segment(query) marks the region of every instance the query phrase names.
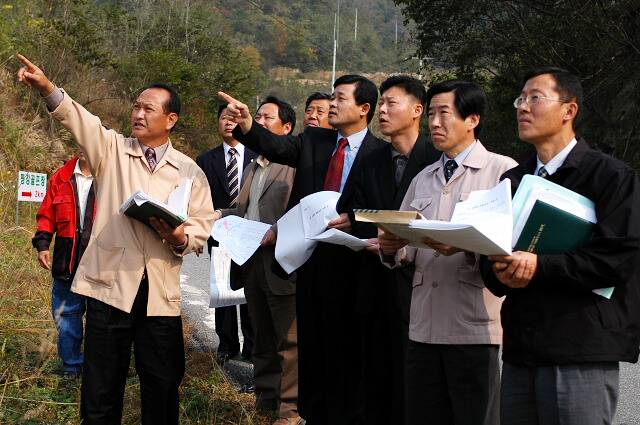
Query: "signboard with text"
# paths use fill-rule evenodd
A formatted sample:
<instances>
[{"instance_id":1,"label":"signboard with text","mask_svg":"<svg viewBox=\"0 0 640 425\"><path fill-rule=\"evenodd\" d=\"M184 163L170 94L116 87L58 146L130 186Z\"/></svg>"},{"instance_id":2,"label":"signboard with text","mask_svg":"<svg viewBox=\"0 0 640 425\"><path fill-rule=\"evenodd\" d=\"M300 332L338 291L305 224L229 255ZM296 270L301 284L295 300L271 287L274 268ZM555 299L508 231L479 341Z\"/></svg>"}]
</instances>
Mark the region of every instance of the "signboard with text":
<instances>
[{"instance_id":1,"label":"signboard with text","mask_svg":"<svg viewBox=\"0 0 640 425\"><path fill-rule=\"evenodd\" d=\"M18 186L18 201L42 202L47 192L47 174L22 171L19 171Z\"/></svg>"}]
</instances>

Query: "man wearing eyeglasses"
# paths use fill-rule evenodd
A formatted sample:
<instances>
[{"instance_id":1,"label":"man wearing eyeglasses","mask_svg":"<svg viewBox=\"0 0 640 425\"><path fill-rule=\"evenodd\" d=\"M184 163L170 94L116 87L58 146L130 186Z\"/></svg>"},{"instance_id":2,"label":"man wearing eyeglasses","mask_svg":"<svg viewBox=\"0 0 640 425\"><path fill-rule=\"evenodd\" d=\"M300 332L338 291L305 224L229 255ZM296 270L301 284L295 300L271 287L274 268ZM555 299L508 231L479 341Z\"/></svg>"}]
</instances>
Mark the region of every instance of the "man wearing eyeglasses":
<instances>
[{"instance_id":1,"label":"man wearing eyeglasses","mask_svg":"<svg viewBox=\"0 0 640 425\"><path fill-rule=\"evenodd\" d=\"M640 199L638 178L635 171L620 161L588 147L584 139L577 139L574 124L581 107L582 87L577 77L559 68L546 67L532 70L526 74L524 88L516 101L519 135L522 140L534 145L537 154L502 176L511 180L514 192L525 174L537 174L595 201L597 221L592 239L575 251L540 255L518 251L509 256L490 256L481 266L487 288L497 296L506 296L501 313L504 332L501 414L502 423L513 425L590 425L612 423L619 394L619 361L637 362L639 353L640 337L639 293ZM592 289L615 287L610 299L594 294Z\"/></svg>"}]
</instances>

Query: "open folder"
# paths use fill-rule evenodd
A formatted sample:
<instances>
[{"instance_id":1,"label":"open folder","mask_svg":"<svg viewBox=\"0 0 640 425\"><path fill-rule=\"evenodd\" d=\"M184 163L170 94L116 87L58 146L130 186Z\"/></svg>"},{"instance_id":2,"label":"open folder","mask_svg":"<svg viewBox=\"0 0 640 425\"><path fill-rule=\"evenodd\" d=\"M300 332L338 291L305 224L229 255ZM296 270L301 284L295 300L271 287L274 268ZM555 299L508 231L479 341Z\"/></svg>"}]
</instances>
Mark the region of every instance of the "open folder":
<instances>
[{"instance_id":1,"label":"open folder","mask_svg":"<svg viewBox=\"0 0 640 425\"><path fill-rule=\"evenodd\" d=\"M145 224L151 228L150 217L155 217L159 219L164 219L170 226L174 228L185 222L188 217L188 211L193 183L193 179L187 178L170 193L166 204L146 194L140 189L120 206L120 212Z\"/></svg>"},{"instance_id":2,"label":"open folder","mask_svg":"<svg viewBox=\"0 0 640 425\"><path fill-rule=\"evenodd\" d=\"M511 253L512 226L511 211L511 187L510 180L506 179L491 190L476 191L472 192L467 200L457 203L450 221L428 220L418 213L414 211L363 210L359 209L354 210L356 221L372 222L384 230L395 234L409 241L409 245L420 248L429 248L420 241L425 237L429 237L439 242L469 251L487 255L507 255Z\"/></svg>"}]
</instances>

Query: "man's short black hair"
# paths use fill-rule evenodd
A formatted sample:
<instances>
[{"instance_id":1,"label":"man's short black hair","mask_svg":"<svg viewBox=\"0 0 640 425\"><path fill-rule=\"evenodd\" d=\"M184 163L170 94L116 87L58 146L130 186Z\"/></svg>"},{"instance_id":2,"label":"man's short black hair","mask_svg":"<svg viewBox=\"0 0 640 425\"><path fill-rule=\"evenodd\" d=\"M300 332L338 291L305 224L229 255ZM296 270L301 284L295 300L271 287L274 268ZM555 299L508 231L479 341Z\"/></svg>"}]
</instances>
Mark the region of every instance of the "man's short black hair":
<instances>
[{"instance_id":1,"label":"man's short black hair","mask_svg":"<svg viewBox=\"0 0 640 425\"><path fill-rule=\"evenodd\" d=\"M472 114L476 114L480 117L478 125L474 128L474 137L479 138L482 132L487 111L488 106L488 102L486 94L482 87L478 84L457 79L452 79L436 84L427 90L427 110L429 107L432 99L435 95L452 92L454 93L454 104L463 120Z\"/></svg>"},{"instance_id":2,"label":"man's short black hair","mask_svg":"<svg viewBox=\"0 0 640 425\"><path fill-rule=\"evenodd\" d=\"M575 101L578 105L578 114L580 113L582 105L583 93L582 83L578 77L566 70L558 67L548 66L543 66L530 69L525 75L523 84L526 84L527 81L535 77L546 74L550 74L556 82L556 90L564 102L570 102Z\"/></svg>"},{"instance_id":3,"label":"man's short black hair","mask_svg":"<svg viewBox=\"0 0 640 425\"><path fill-rule=\"evenodd\" d=\"M359 75L349 74L340 77L333 84L334 89L338 86L344 84L355 84L354 97L357 105L361 105L368 103L370 107L367 117L367 123L370 123L374 116L378 98L377 85L368 79Z\"/></svg>"},{"instance_id":4,"label":"man's short black hair","mask_svg":"<svg viewBox=\"0 0 640 425\"><path fill-rule=\"evenodd\" d=\"M218 108L218 112L217 114L218 120L219 120L222 114L223 110L227 108L229 105L229 103L224 103Z\"/></svg>"},{"instance_id":5,"label":"man's short black hair","mask_svg":"<svg viewBox=\"0 0 640 425\"><path fill-rule=\"evenodd\" d=\"M170 96L169 101L163 105L163 110L165 114L174 113L180 116L181 108L181 100L176 90L172 87L166 84L160 83L153 83L146 89L151 89L156 88L163 89L169 92Z\"/></svg>"},{"instance_id":6,"label":"man's short black hair","mask_svg":"<svg viewBox=\"0 0 640 425\"><path fill-rule=\"evenodd\" d=\"M329 93L323 92L315 92L308 97L305 104L305 112L307 108L308 109L312 101L317 100L329 100L330 102L331 96Z\"/></svg>"},{"instance_id":7,"label":"man's short black hair","mask_svg":"<svg viewBox=\"0 0 640 425\"><path fill-rule=\"evenodd\" d=\"M406 93L412 96L424 106L426 106L427 100L427 92L423 83L419 80L408 75L393 75L381 83L379 91L381 96L389 89L393 87L399 87L405 90Z\"/></svg>"},{"instance_id":8,"label":"man's short black hair","mask_svg":"<svg viewBox=\"0 0 640 425\"><path fill-rule=\"evenodd\" d=\"M275 96L270 95L265 98L259 105L258 110L265 104L270 103L277 105L279 109L278 111L278 115L283 125L291 122L291 130L288 134L292 134L295 127L296 121L296 116L294 108L288 103L280 99Z\"/></svg>"}]
</instances>

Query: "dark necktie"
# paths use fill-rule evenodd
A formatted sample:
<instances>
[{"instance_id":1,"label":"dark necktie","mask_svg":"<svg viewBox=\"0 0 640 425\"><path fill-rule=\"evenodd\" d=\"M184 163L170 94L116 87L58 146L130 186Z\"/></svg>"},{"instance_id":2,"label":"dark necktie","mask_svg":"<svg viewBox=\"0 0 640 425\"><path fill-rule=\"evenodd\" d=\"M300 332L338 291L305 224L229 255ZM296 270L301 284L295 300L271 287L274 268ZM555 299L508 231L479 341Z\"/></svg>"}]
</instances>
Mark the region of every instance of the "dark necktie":
<instances>
[{"instance_id":1,"label":"dark necktie","mask_svg":"<svg viewBox=\"0 0 640 425\"><path fill-rule=\"evenodd\" d=\"M395 170L394 168L395 185L397 189L400 185L403 175L408 159L405 155L398 155L394 157Z\"/></svg>"},{"instance_id":2,"label":"dark necktie","mask_svg":"<svg viewBox=\"0 0 640 425\"><path fill-rule=\"evenodd\" d=\"M549 174L544 166L542 166L538 171L538 176L543 177L541 178L547 179L549 176Z\"/></svg>"},{"instance_id":3,"label":"dark necktie","mask_svg":"<svg viewBox=\"0 0 640 425\"><path fill-rule=\"evenodd\" d=\"M348 138L341 138L338 143L338 147L336 151L332 156L326 176L324 187L324 191L333 191L340 192L344 165L345 153L346 155L345 149L348 143Z\"/></svg>"},{"instance_id":4,"label":"dark necktie","mask_svg":"<svg viewBox=\"0 0 640 425\"><path fill-rule=\"evenodd\" d=\"M458 167L458 165L456 161L452 159L449 159L445 164L445 168L444 172L446 181L448 182L453 174L455 173L455 171Z\"/></svg>"},{"instance_id":5,"label":"dark necktie","mask_svg":"<svg viewBox=\"0 0 640 425\"><path fill-rule=\"evenodd\" d=\"M238 167L237 156L237 152L235 148L230 148L228 152L229 156L230 156L228 165L227 166L227 176L228 180L230 197L230 201L229 208L235 207L238 199L239 191Z\"/></svg>"},{"instance_id":6,"label":"dark necktie","mask_svg":"<svg viewBox=\"0 0 640 425\"><path fill-rule=\"evenodd\" d=\"M155 150L152 148L148 148L145 152L145 156L148 162L151 172L153 173L157 164Z\"/></svg>"}]
</instances>

